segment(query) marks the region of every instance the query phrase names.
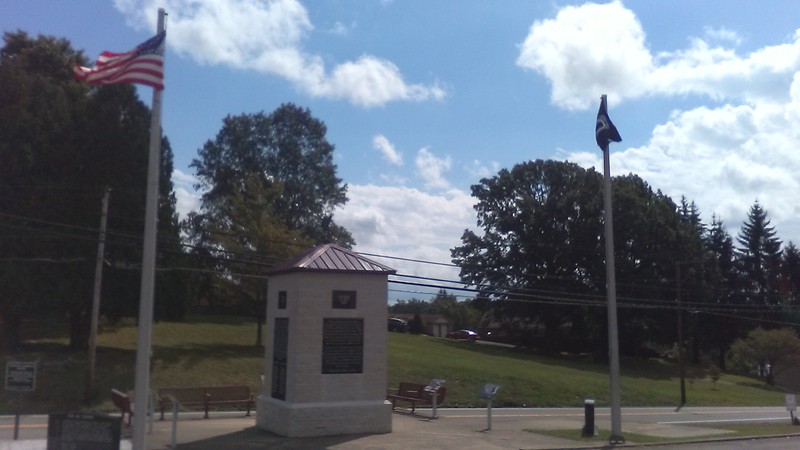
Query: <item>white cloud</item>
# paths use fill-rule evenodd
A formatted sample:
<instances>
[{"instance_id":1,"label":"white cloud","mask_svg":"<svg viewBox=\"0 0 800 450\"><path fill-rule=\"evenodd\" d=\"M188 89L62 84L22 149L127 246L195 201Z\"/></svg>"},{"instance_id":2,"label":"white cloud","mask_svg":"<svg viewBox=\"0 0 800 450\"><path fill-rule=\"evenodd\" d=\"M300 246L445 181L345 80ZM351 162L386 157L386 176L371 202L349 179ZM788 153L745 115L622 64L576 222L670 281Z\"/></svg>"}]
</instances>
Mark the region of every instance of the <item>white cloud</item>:
<instances>
[{"instance_id":1,"label":"white cloud","mask_svg":"<svg viewBox=\"0 0 800 450\"><path fill-rule=\"evenodd\" d=\"M711 40L724 41L730 42L735 45L739 45L742 41L741 37L734 31L728 29L723 27L719 28L713 28L708 26L704 28L705 36Z\"/></svg>"},{"instance_id":2,"label":"white cloud","mask_svg":"<svg viewBox=\"0 0 800 450\"><path fill-rule=\"evenodd\" d=\"M464 170L476 179L488 178L496 175L501 168L500 162L492 161L489 163L485 163L478 160L474 160L469 164L464 166Z\"/></svg>"},{"instance_id":3,"label":"white cloud","mask_svg":"<svg viewBox=\"0 0 800 450\"><path fill-rule=\"evenodd\" d=\"M199 211L202 193L196 191L194 188L198 181L196 178L179 170L175 169L172 174L172 179L177 203L176 208L181 220L186 218L191 211Z\"/></svg>"},{"instance_id":4,"label":"white cloud","mask_svg":"<svg viewBox=\"0 0 800 450\"><path fill-rule=\"evenodd\" d=\"M356 241L356 251L448 264L451 262L450 249L461 244L460 238L465 228L476 229L476 216L473 208L474 200L469 194L453 189L437 194L426 193L412 188L369 185L350 185L348 191L349 202L335 211L334 220L352 233ZM398 270L398 273L454 280L458 280L458 270L453 267L392 259L374 258Z\"/></svg>"},{"instance_id":5,"label":"white cloud","mask_svg":"<svg viewBox=\"0 0 800 450\"><path fill-rule=\"evenodd\" d=\"M390 61L366 54L355 61L346 61L336 66L328 73L320 56L306 52L302 44L314 29L304 6L296 0L114 0L115 7L124 14L132 26L155 28L155 17L151 12L162 6L168 13L169 21L167 46L171 49L202 64L225 65L239 69L249 69L285 78L302 91L314 96L343 99L363 107L373 107L400 100L412 101L439 100L445 96L444 90L437 85L407 84L396 66ZM335 31L342 31L343 27L337 27Z\"/></svg>"},{"instance_id":6,"label":"white cloud","mask_svg":"<svg viewBox=\"0 0 800 450\"><path fill-rule=\"evenodd\" d=\"M338 21L333 25L333 27L327 31L334 35L340 36L344 36L348 35L351 28L355 28L355 23L349 27Z\"/></svg>"},{"instance_id":7,"label":"white cloud","mask_svg":"<svg viewBox=\"0 0 800 450\"><path fill-rule=\"evenodd\" d=\"M384 158L392 164L394 165L401 166L404 164L402 154L398 152L392 143L384 135L376 135L373 139L373 147L381 152Z\"/></svg>"},{"instance_id":8,"label":"white cloud","mask_svg":"<svg viewBox=\"0 0 800 450\"><path fill-rule=\"evenodd\" d=\"M764 48L744 56L738 55L734 49L714 45L695 37L688 48L653 55L648 47L644 30L633 12L619 2L602 5L590 3L562 8L554 18L535 22L521 45L517 63L520 67L533 70L545 76L552 86L551 101L560 107L567 109L583 109L594 107L600 94L606 93L615 101L647 95L702 94L715 100L736 99L749 103L787 100L785 87L800 66L800 33L796 33L791 42ZM736 34L727 30L706 28L705 35L713 41L738 43Z\"/></svg>"},{"instance_id":9,"label":"white cloud","mask_svg":"<svg viewBox=\"0 0 800 450\"><path fill-rule=\"evenodd\" d=\"M417 176L423 180L425 187L436 189L447 189L450 185L445 177L445 173L451 169L452 161L450 157L438 158L425 147L419 150L415 163L417 170Z\"/></svg>"},{"instance_id":10,"label":"white cloud","mask_svg":"<svg viewBox=\"0 0 800 450\"><path fill-rule=\"evenodd\" d=\"M552 85L552 101L562 107L570 109L583 109L595 104L600 94L607 93L611 97L633 97L641 95L647 90L646 75L653 71L653 58L645 44L645 34L634 14L619 2L605 5L587 4L577 7L569 6L560 10L555 18L534 22L527 37L521 45L517 64L524 68L534 70L544 75Z\"/></svg>"},{"instance_id":11,"label":"white cloud","mask_svg":"<svg viewBox=\"0 0 800 450\"><path fill-rule=\"evenodd\" d=\"M723 45L738 45L741 39L735 32L722 28L706 28L704 38L690 38L688 48L654 54L649 49L643 29L635 15L619 1L603 5L589 4L561 8L554 18L535 22L520 49L517 65L541 73L552 85L551 98L554 104L565 109L597 108L599 94L608 93L618 105L620 100L641 97L699 96L713 101L710 105L675 111L654 128L647 142L638 147L625 147L625 142L612 145L611 169L614 175L635 173L677 201L683 195L697 203L706 223L714 213L725 222L733 236L737 234L752 204L757 200L767 211L781 238L800 243L800 207L795 199L800 187L800 153L796 150L800 137L800 30L786 43L765 46L745 55ZM600 152L577 149L573 152L558 150L558 156L585 166L603 167ZM625 123L615 123L625 137Z\"/></svg>"},{"instance_id":12,"label":"white cloud","mask_svg":"<svg viewBox=\"0 0 800 450\"><path fill-rule=\"evenodd\" d=\"M379 178L384 184L398 186L404 186L408 183L408 179L403 176L396 173L391 173L389 174L383 173L379 175Z\"/></svg>"},{"instance_id":13,"label":"white cloud","mask_svg":"<svg viewBox=\"0 0 800 450\"><path fill-rule=\"evenodd\" d=\"M777 109L773 105L755 106L736 106L726 105L716 108L703 107L676 113L666 122L655 127L648 142L643 146L614 152L612 147L611 171L615 175L633 173L645 179L653 188L658 189L678 201L682 195L696 202L706 222L710 222L712 213L723 219L733 237L737 234L752 204L757 200L767 211L780 236L787 241L800 242L800 206L795 200L800 188L800 154L796 151L800 127L800 117L791 114L795 103ZM586 167L592 166L602 168L601 154L597 152L573 152L565 157Z\"/></svg>"},{"instance_id":14,"label":"white cloud","mask_svg":"<svg viewBox=\"0 0 800 450\"><path fill-rule=\"evenodd\" d=\"M321 71L313 73L318 79L308 79L306 88L311 93L316 95L337 98L344 98L357 105L367 107L379 106L394 100L410 100L414 101L439 100L445 96L445 91L436 85L430 87L418 84L410 85L406 84L397 66L389 61L369 55L365 55L353 62L345 62L335 67L329 77L322 77Z\"/></svg>"}]
</instances>

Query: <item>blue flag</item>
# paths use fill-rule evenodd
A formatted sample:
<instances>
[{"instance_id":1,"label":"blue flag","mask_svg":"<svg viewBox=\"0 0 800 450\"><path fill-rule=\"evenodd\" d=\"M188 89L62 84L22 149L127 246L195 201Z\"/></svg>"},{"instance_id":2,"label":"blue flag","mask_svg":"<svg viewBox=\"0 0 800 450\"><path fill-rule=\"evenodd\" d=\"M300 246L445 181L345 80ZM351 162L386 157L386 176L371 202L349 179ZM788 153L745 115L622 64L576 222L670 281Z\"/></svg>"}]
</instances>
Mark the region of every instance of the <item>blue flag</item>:
<instances>
[{"instance_id":1,"label":"blue flag","mask_svg":"<svg viewBox=\"0 0 800 450\"><path fill-rule=\"evenodd\" d=\"M602 95L600 107L597 115L596 128L596 140L599 147L605 151L608 147L609 142L620 142L621 138L615 126L610 119L607 112L606 95Z\"/></svg>"}]
</instances>

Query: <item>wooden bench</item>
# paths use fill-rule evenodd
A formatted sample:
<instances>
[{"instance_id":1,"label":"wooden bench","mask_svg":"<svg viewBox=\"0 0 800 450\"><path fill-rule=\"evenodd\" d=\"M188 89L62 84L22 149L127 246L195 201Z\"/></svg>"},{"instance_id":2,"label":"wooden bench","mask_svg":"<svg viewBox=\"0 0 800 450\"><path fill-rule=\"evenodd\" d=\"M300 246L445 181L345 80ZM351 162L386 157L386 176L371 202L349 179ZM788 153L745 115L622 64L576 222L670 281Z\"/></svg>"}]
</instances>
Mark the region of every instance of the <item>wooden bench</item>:
<instances>
[{"instance_id":1,"label":"wooden bench","mask_svg":"<svg viewBox=\"0 0 800 450\"><path fill-rule=\"evenodd\" d=\"M387 394L387 399L392 402L393 410L397 407L396 402L400 400L410 403L411 407L411 413L414 414L417 404L432 406L433 396L433 392L426 389L426 385L406 382L400 382L398 389ZM436 391L436 399L437 407L443 403L446 393L446 387L440 386Z\"/></svg>"},{"instance_id":2,"label":"wooden bench","mask_svg":"<svg viewBox=\"0 0 800 450\"><path fill-rule=\"evenodd\" d=\"M193 387L178 387L162 388L158 389L158 398L161 414L161 420L164 419L164 410L172 406L172 396L181 405L188 408L202 408L205 413L204 418L209 418L209 409L211 405L246 404L247 411L246 415L249 416L254 403L254 397L250 390L249 386L243 385L229 386Z\"/></svg>"},{"instance_id":3,"label":"wooden bench","mask_svg":"<svg viewBox=\"0 0 800 450\"><path fill-rule=\"evenodd\" d=\"M111 389L111 395L113 404L120 410L121 414L121 419L124 421L125 416L127 413L128 417L127 424L130 425L133 413L133 406L129 397L129 396L115 389Z\"/></svg>"}]
</instances>

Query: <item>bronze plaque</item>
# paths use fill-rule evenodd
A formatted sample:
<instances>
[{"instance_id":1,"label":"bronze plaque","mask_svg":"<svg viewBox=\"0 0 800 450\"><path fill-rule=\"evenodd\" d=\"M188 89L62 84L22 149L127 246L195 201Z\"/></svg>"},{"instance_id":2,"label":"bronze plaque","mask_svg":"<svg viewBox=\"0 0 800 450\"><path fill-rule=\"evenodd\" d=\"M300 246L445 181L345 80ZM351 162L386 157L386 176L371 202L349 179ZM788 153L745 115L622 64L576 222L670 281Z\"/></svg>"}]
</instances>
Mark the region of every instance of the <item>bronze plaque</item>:
<instances>
[{"instance_id":1,"label":"bronze plaque","mask_svg":"<svg viewBox=\"0 0 800 450\"><path fill-rule=\"evenodd\" d=\"M363 340L364 320L360 318L324 318L323 323L322 369L322 374L346 374L363 372Z\"/></svg>"}]
</instances>

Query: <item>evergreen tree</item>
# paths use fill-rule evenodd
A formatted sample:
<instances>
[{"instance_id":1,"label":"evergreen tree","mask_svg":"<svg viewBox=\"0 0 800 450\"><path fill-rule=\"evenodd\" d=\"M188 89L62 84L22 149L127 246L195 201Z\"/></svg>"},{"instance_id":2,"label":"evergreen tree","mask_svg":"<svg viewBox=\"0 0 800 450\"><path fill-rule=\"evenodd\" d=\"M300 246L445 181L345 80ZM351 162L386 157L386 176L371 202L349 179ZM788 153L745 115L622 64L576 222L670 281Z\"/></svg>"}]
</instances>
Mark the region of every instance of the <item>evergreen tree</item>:
<instances>
[{"instance_id":1,"label":"evergreen tree","mask_svg":"<svg viewBox=\"0 0 800 450\"><path fill-rule=\"evenodd\" d=\"M702 222L699 209L694 201L689 202L685 196L681 196L681 204L679 208L679 212L684 222L690 227L692 237L696 238L701 237L706 234L706 225Z\"/></svg>"},{"instance_id":2,"label":"evergreen tree","mask_svg":"<svg viewBox=\"0 0 800 450\"><path fill-rule=\"evenodd\" d=\"M681 271L681 286L677 287L681 290L682 304L695 303L704 303L710 301L711 285L708 278L713 275L707 271L714 268L713 256L706 252L704 245L704 236L707 230L705 225L702 221L700 211L694 201L689 201L683 195L678 210L681 220L679 242L683 248L682 254L688 259L676 263L676 269ZM695 364L700 363L700 352L708 349L711 343L704 327L699 327L696 314L686 315L686 308L682 308L684 316L683 321L686 327L683 336L688 339L691 346L691 361Z\"/></svg>"},{"instance_id":3,"label":"evergreen tree","mask_svg":"<svg viewBox=\"0 0 800 450\"><path fill-rule=\"evenodd\" d=\"M702 319L705 326L701 329L708 343L708 351L714 355L717 366L724 370L726 366L726 360L725 355L730 344L743 333L744 325L741 321L726 315L726 305L731 305L736 302L735 294L736 274L734 267L734 248L732 238L725 228L723 221L712 215L712 220L704 239L706 251L709 253L710 261L706 271L709 284L709 303L715 307L713 314L702 315Z\"/></svg>"},{"instance_id":4,"label":"evergreen tree","mask_svg":"<svg viewBox=\"0 0 800 450\"><path fill-rule=\"evenodd\" d=\"M780 280L781 242L776 236L776 231L770 224L766 210L756 201L752 206L738 236L738 245L735 255L740 278L739 292L746 304L760 306L774 310L780 303ZM767 313L764 309L760 313Z\"/></svg>"},{"instance_id":5,"label":"evergreen tree","mask_svg":"<svg viewBox=\"0 0 800 450\"><path fill-rule=\"evenodd\" d=\"M791 307L795 308L800 306L800 250L791 241L785 248L782 256L781 271L781 295L784 307ZM793 314L793 319L797 318L798 314Z\"/></svg>"}]
</instances>

